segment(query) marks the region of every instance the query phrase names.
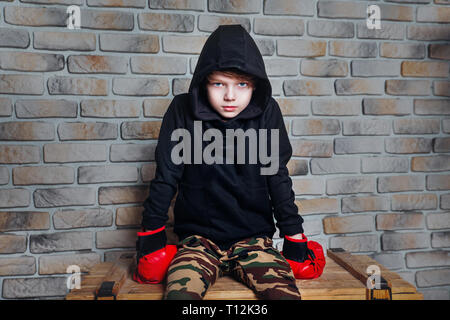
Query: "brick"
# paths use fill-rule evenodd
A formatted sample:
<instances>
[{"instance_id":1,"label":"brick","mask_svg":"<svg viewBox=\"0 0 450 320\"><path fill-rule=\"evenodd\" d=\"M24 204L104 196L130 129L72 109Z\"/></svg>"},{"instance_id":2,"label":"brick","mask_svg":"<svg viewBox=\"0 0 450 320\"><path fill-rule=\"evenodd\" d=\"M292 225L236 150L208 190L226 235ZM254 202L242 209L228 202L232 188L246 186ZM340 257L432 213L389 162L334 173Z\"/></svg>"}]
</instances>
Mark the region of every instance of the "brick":
<instances>
[{"instance_id":1,"label":"brick","mask_svg":"<svg viewBox=\"0 0 450 320\"><path fill-rule=\"evenodd\" d=\"M80 113L82 117L109 118L128 118L139 117L142 106L142 102L138 100L130 100L94 99L87 99L80 102L81 109Z\"/></svg>"},{"instance_id":2,"label":"brick","mask_svg":"<svg viewBox=\"0 0 450 320\"><path fill-rule=\"evenodd\" d=\"M417 16L416 21L421 22L433 22L446 23L450 23L450 7L440 6L430 7L424 6L421 6L417 7Z\"/></svg>"},{"instance_id":3,"label":"brick","mask_svg":"<svg viewBox=\"0 0 450 320\"><path fill-rule=\"evenodd\" d=\"M428 54L429 58L437 59L450 60L450 45L448 44L430 44L428 47Z\"/></svg>"},{"instance_id":4,"label":"brick","mask_svg":"<svg viewBox=\"0 0 450 320\"><path fill-rule=\"evenodd\" d=\"M277 52L278 56L299 57L314 57L325 56L326 52L326 41L303 40L291 39L277 39Z\"/></svg>"},{"instance_id":5,"label":"brick","mask_svg":"<svg viewBox=\"0 0 450 320\"><path fill-rule=\"evenodd\" d=\"M362 60L353 60L351 63L351 75L354 77L379 77L398 76L400 68L400 63L396 61L378 61L374 60L370 61Z\"/></svg>"},{"instance_id":6,"label":"brick","mask_svg":"<svg viewBox=\"0 0 450 320\"><path fill-rule=\"evenodd\" d=\"M450 209L450 193L446 193L448 194L441 194L440 197L440 208L443 209Z\"/></svg>"},{"instance_id":7,"label":"brick","mask_svg":"<svg viewBox=\"0 0 450 320\"><path fill-rule=\"evenodd\" d=\"M433 267L450 266L450 252L438 250L439 251L429 251L413 252L409 252L405 254L406 264L408 268L416 268Z\"/></svg>"},{"instance_id":8,"label":"brick","mask_svg":"<svg viewBox=\"0 0 450 320\"><path fill-rule=\"evenodd\" d=\"M361 165L361 172L367 173L388 172L408 172L408 168L409 160L405 158L393 157L370 157L368 158L363 158Z\"/></svg>"},{"instance_id":9,"label":"brick","mask_svg":"<svg viewBox=\"0 0 450 320\"><path fill-rule=\"evenodd\" d=\"M308 162L305 160L300 160L292 159L288 161L287 167L290 176L305 175L308 173Z\"/></svg>"},{"instance_id":10,"label":"brick","mask_svg":"<svg viewBox=\"0 0 450 320\"><path fill-rule=\"evenodd\" d=\"M303 59L301 62L300 71L302 75L310 76L329 77L342 77L347 76L348 72L348 65L346 61L341 61L336 59L324 60L313 60Z\"/></svg>"},{"instance_id":11,"label":"brick","mask_svg":"<svg viewBox=\"0 0 450 320\"><path fill-rule=\"evenodd\" d=\"M40 148L36 146L24 145L0 145L0 164L21 164L38 163L40 160Z\"/></svg>"},{"instance_id":12,"label":"brick","mask_svg":"<svg viewBox=\"0 0 450 320\"><path fill-rule=\"evenodd\" d=\"M51 123L39 121L34 122L32 121L13 121L9 122L0 123L0 140L6 140L29 141L43 141L54 140L55 137L54 132L54 125Z\"/></svg>"},{"instance_id":13,"label":"brick","mask_svg":"<svg viewBox=\"0 0 450 320\"><path fill-rule=\"evenodd\" d=\"M48 144L44 145L44 162L49 163L59 163L82 162L103 161L107 161L107 150L105 145L101 144L97 144L65 143L57 143L53 144Z\"/></svg>"},{"instance_id":14,"label":"brick","mask_svg":"<svg viewBox=\"0 0 450 320\"><path fill-rule=\"evenodd\" d=\"M356 177L350 176L352 177L344 177L327 179L327 184L326 193L329 195L345 194L360 193L375 192L375 184L376 180L375 177Z\"/></svg>"},{"instance_id":15,"label":"brick","mask_svg":"<svg viewBox=\"0 0 450 320\"><path fill-rule=\"evenodd\" d=\"M129 31L133 30L134 26L134 13L131 12L106 10L81 10L81 28L104 30L114 30Z\"/></svg>"},{"instance_id":16,"label":"brick","mask_svg":"<svg viewBox=\"0 0 450 320\"><path fill-rule=\"evenodd\" d=\"M440 212L436 212L434 213L430 213L426 216L428 229L433 229L431 230L440 229L446 229L450 228L450 212L446 212L442 213Z\"/></svg>"},{"instance_id":17,"label":"brick","mask_svg":"<svg viewBox=\"0 0 450 320\"><path fill-rule=\"evenodd\" d=\"M208 15L199 15L198 30L208 32L213 32L220 25L226 25L235 24L240 25L250 33L251 24L250 19L244 17L228 16L219 16L213 15L208 14Z\"/></svg>"},{"instance_id":18,"label":"brick","mask_svg":"<svg viewBox=\"0 0 450 320\"><path fill-rule=\"evenodd\" d=\"M311 159L310 164L311 169L311 173L315 175L320 174L327 174L350 173L359 173L360 164L360 160L358 158L350 157L336 157L334 158L319 158Z\"/></svg>"},{"instance_id":19,"label":"brick","mask_svg":"<svg viewBox=\"0 0 450 320\"><path fill-rule=\"evenodd\" d=\"M330 248L342 248L349 252L365 252L378 251L378 240L376 235L355 235L353 236L342 236L332 237L330 240Z\"/></svg>"},{"instance_id":20,"label":"brick","mask_svg":"<svg viewBox=\"0 0 450 320\"><path fill-rule=\"evenodd\" d=\"M171 102L171 99L145 99L144 102L144 117L154 117L163 118L163 117L167 110Z\"/></svg>"},{"instance_id":21,"label":"brick","mask_svg":"<svg viewBox=\"0 0 450 320\"><path fill-rule=\"evenodd\" d=\"M411 176L405 175L396 175L394 176L382 176L378 178L378 192L382 193L387 192L392 192L413 191L423 191L425 186L424 180L422 176L410 175Z\"/></svg>"},{"instance_id":22,"label":"brick","mask_svg":"<svg viewBox=\"0 0 450 320\"><path fill-rule=\"evenodd\" d=\"M341 116L360 115L361 105L361 99L349 99L344 98L340 99L328 99L312 100L312 115L331 116Z\"/></svg>"},{"instance_id":23,"label":"brick","mask_svg":"<svg viewBox=\"0 0 450 320\"><path fill-rule=\"evenodd\" d=\"M395 251L404 250L417 249L428 248L429 244L429 238L428 234L422 232L406 233L389 232L381 235L382 250L387 251Z\"/></svg>"},{"instance_id":24,"label":"brick","mask_svg":"<svg viewBox=\"0 0 450 320\"><path fill-rule=\"evenodd\" d=\"M118 133L117 124L113 123L103 122L74 122L72 123L60 123L57 130L60 141L73 140L114 140L118 138Z\"/></svg>"},{"instance_id":25,"label":"brick","mask_svg":"<svg viewBox=\"0 0 450 320\"><path fill-rule=\"evenodd\" d=\"M412 157L411 162L411 171L432 171L436 172L441 171L450 171L450 156L444 155L440 155L438 156L434 156Z\"/></svg>"},{"instance_id":26,"label":"brick","mask_svg":"<svg viewBox=\"0 0 450 320\"><path fill-rule=\"evenodd\" d=\"M450 81L433 81L433 94L437 96L443 96L450 97Z\"/></svg>"},{"instance_id":27,"label":"brick","mask_svg":"<svg viewBox=\"0 0 450 320\"><path fill-rule=\"evenodd\" d=\"M153 9L166 9L183 10L204 11L205 9L203 0L149 0L149 7Z\"/></svg>"},{"instance_id":28,"label":"brick","mask_svg":"<svg viewBox=\"0 0 450 320\"><path fill-rule=\"evenodd\" d=\"M3 232L9 231L32 230L40 230L49 229L49 212L18 211L12 211L10 212L0 212L0 231Z\"/></svg>"},{"instance_id":29,"label":"brick","mask_svg":"<svg viewBox=\"0 0 450 320\"><path fill-rule=\"evenodd\" d=\"M5 185L9 183L10 178L9 169L5 167L0 167L0 183L1 185Z\"/></svg>"},{"instance_id":30,"label":"brick","mask_svg":"<svg viewBox=\"0 0 450 320\"><path fill-rule=\"evenodd\" d=\"M6 70L23 71L43 72L58 71L64 69L64 56L60 54L35 53L33 52L17 52L9 51L7 52L0 52L0 69Z\"/></svg>"},{"instance_id":31,"label":"brick","mask_svg":"<svg viewBox=\"0 0 450 320\"><path fill-rule=\"evenodd\" d=\"M446 269L426 270L416 272L416 279L417 287L421 288L426 287L445 286L450 284L450 268Z\"/></svg>"},{"instance_id":32,"label":"brick","mask_svg":"<svg viewBox=\"0 0 450 320\"><path fill-rule=\"evenodd\" d=\"M437 208L437 196L434 194L430 194L396 194L392 195L391 202L392 210L428 210Z\"/></svg>"},{"instance_id":33,"label":"brick","mask_svg":"<svg viewBox=\"0 0 450 320\"><path fill-rule=\"evenodd\" d=\"M30 43L30 39L29 34L26 30L17 29L13 28L0 28L0 47L22 48L26 48L28 47Z\"/></svg>"},{"instance_id":34,"label":"brick","mask_svg":"<svg viewBox=\"0 0 450 320\"><path fill-rule=\"evenodd\" d=\"M151 163L147 164L144 164L141 169L141 174L143 183L144 182L149 182L154 179L156 171L156 163Z\"/></svg>"},{"instance_id":35,"label":"brick","mask_svg":"<svg viewBox=\"0 0 450 320\"><path fill-rule=\"evenodd\" d=\"M421 59L425 58L425 45L420 43L419 44L413 43L406 43L388 42L384 42L380 44L380 57L403 59Z\"/></svg>"},{"instance_id":36,"label":"brick","mask_svg":"<svg viewBox=\"0 0 450 320\"><path fill-rule=\"evenodd\" d=\"M236 1L225 2L220 0L209 0L208 3L208 10L212 12L229 13L235 14L242 13L248 13L246 14L255 13L259 13L261 10L261 2L258 0L254 0L246 1L242 2Z\"/></svg>"},{"instance_id":37,"label":"brick","mask_svg":"<svg viewBox=\"0 0 450 320\"><path fill-rule=\"evenodd\" d=\"M439 133L440 129L440 124L439 119L413 119L394 119L393 128L395 134L435 134Z\"/></svg>"},{"instance_id":38,"label":"brick","mask_svg":"<svg viewBox=\"0 0 450 320\"><path fill-rule=\"evenodd\" d=\"M155 13L138 13L138 20L139 28L143 30L159 31L182 32L192 32L194 29L194 22L195 18L194 15L186 14L177 14Z\"/></svg>"},{"instance_id":39,"label":"brick","mask_svg":"<svg viewBox=\"0 0 450 320\"><path fill-rule=\"evenodd\" d=\"M147 1L143 0L126 0L125 2L120 0L87 0L87 2L88 6L101 7L125 7L140 8L144 8Z\"/></svg>"},{"instance_id":40,"label":"brick","mask_svg":"<svg viewBox=\"0 0 450 320\"><path fill-rule=\"evenodd\" d=\"M433 248L449 247L450 245L450 232L446 231L442 231L444 232L433 232L431 236L431 244Z\"/></svg>"},{"instance_id":41,"label":"brick","mask_svg":"<svg viewBox=\"0 0 450 320\"><path fill-rule=\"evenodd\" d=\"M436 41L441 40L445 41L449 39L450 35L450 26L419 25L412 25L407 27L407 39L414 40Z\"/></svg>"},{"instance_id":42,"label":"brick","mask_svg":"<svg viewBox=\"0 0 450 320\"><path fill-rule=\"evenodd\" d=\"M136 203L140 203L144 202L148 195L148 187L134 186L125 186L121 187L100 187L98 193L98 198L99 204L113 204Z\"/></svg>"},{"instance_id":43,"label":"brick","mask_svg":"<svg viewBox=\"0 0 450 320\"><path fill-rule=\"evenodd\" d=\"M12 104L12 100L9 98L0 98L0 117L8 117L12 115L12 109L13 111Z\"/></svg>"},{"instance_id":44,"label":"brick","mask_svg":"<svg viewBox=\"0 0 450 320\"><path fill-rule=\"evenodd\" d=\"M113 93L118 95L141 96L167 95L169 92L169 86L168 79L162 78L113 78Z\"/></svg>"},{"instance_id":45,"label":"brick","mask_svg":"<svg viewBox=\"0 0 450 320\"><path fill-rule=\"evenodd\" d=\"M377 253L370 256L379 263L391 270L399 269L403 268L404 264L404 260L401 254L397 253Z\"/></svg>"},{"instance_id":46,"label":"brick","mask_svg":"<svg viewBox=\"0 0 450 320\"><path fill-rule=\"evenodd\" d=\"M450 152L450 138L434 138L433 141L433 151L436 152Z\"/></svg>"},{"instance_id":47,"label":"brick","mask_svg":"<svg viewBox=\"0 0 450 320\"><path fill-rule=\"evenodd\" d=\"M423 214L419 213L390 213L388 214L378 214L376 217L376 222L377 230L388 230L386 231L409 229L424 229L424 219Z\"/></svg>"},{"instance_id":48,"label":"brick","mask_svg":"<svg viewBox=\"0 0 450 320\"><path fill-rule=\"evenodd\" d=\"M365 21L356 25L357 35L357 39L380 39L397 40L401 40L404 38L405 30L405 26L394 22L393 23L385 22L382 23L382 29L368 29Z\"/></svg>"},{"instance_id":49,"label":"brick","mask_svg":"<svg viewBox=\"0 0 450 320\"><path fill-rule=\"evenodd\" d=\"M191 78L175 78L174 80L173 78L172 85L173 91L172 93L174 96L187 93L188 92L191 80Z\"/></svg>"},{"instance_id":50,"label":"brick","mask_svg":"<svg viewBox=\"0 0 450 320\"><path fill-rule=\"evenodd\" d=\"M207 37L203 36L170 36L166 35L168 36L163 36L162 41L163 47L163 51L169 53L175 53L196 54L200 54L201 50L206 42Z\"/></svg>"},{"instance_id":51,"label":"brick","mask_svg":"<svg viewBox=\"0 0 450 320\"><path fill-rule=\"evenodd\" d=\"M174 57L162 57L141 56L137 57L131 57L131 69L133 73L146 74L185 74L187 69L187 63L186 59L182 58Z\"/></svg>"},{"instance_id":52,"label":"brick","mask_svg":"<svg viewBox=\"0 0 450 320\"><path fill-rule=\"evenodd\" d=\"M122 248L135 247L136 243L136 229L124 229L122 230L112 230L100 231L96 232L96 247L100 249L115 248Z\"/></svg>"},{"instance_id":53,"label":"brick","mask_svg":"<svg viewBox=\"0 0 450 320\"><path fill-rule=\"evenodd\" d=\"M81 78L66 76L53 76L49 78L47 83L49 94L54 95L82 95L105 96L108 94L108 80L90 77Z\"/></svg>"},{"instance_id":54,"label":"brick","mask_svg":"<svg viewBox=\"0 0 450 320\"><path fill-rule=\"evenodd\" d=\"M13 168L13 185L43 185L66 184L72 184L74 181L74 169L69 167L59 166L23 166L19 167Z\"/></svg>"},{"instance_id":55,"label":"brick","mask_svg":"<svg viewBox=\"0 0 450 320\"><path fill-rule=\"evenodd\" d=\"M432 146L432 140L425 138L398 138L395 137L391 138L386 138L385 142L386 152L396 154L422 153L427 153L431 152Z\"/></svg>"},{"instance_id":56,"label":"brick","mask_svg":"<svg viewBox=\"0 0 450 320\"><path fill-rule=\"evenodd\" d=\"M414 99L414 113L420 115L450 115L450 100L446 99Z\"/></svg>"},{"instance_id":57,"label":"brick","mask_svg":"<svg viewBox=\"0 0 450 320\"><path fill-rule=\"evenodd\" d=\"M295 203L298 206L300 215L322 214L326 214L337 213L339 212L339 203L337 199L327 197L325 198L320 198L308 199L296 200Z\"/></svg>"},{"instance_id":58,"label":"brick","mask_svg":"<svg viewBox=\"0 0 450 320\"><path fill-rule=\"evenodd\" d=\"M89 55L70 55L68 58L68 69L70 73L85 74L93 73L112 74L123 74L127 73L128 67L128 63L127 59L123 57L111 56Z\"/></svg>"},{"instance_id":59,"label":"brick","mask_svg":"<svg viewBox=\"0 0 450 320\"><path fill-rule=\"evenodd\" d=\"M366 115L408 115L412 113L412 101L407 99L389 98L363 98L363 114Z\"/></svg>"},{"instance_id":60,"label":"brick","mask_svg":"<svg viewBox=\"0 0 450 320\"><path fill-rule=\"evenodd\" d=\"M36 189L33 194L34 202L36 208L46 208L66 206L74 206L91 205L95 204L95 188L75 187L66 187L64 188L40 189Z\"/></svg>"},{"instance_id":61,"label":"brick","mask_svg":"<svg viewBox=\"0 0 450 320\"><path fill-rule=\"evenodd\" d=\"M6 23L16 25L29 26L33 26L37 27L42 26L51 26L66 27L66 22L67 16L65 8L48 8L46 7L42 8L36 7L14 6L9 6L4 8L4 18Z\"/></svg>"},{"instance_id":62,"label":"brick","mask_svg":"<svg viewBox=\"0 0 450 320\"><path fill-rule=\"evenodd\" d=\"M2 254L17 253L22 253L26 251L27 247L27 241L26 236L21 235L7 234L0 234L0 253Z\"/></svg>"},{"instance_id":63,"label":"brick","mask_svg":"<svg viewBox=\"0 0 450 320\"><path fill-rule=\"evenodd\" d=\"M384 83L382 80L374 79L368 79L361 78L357 79L337 79L335 82L335 89L337 95L376 95L383 94L384 90Z\"/></svg>"},{"instance_id":64,"label":"brick","mask_svg":"<svg viewBox=\"0 0 450 320\"><path fill-rule=\"evenodd\" d=\"M15 106L16 114L17 118L23 118L27 119L38 118L76 118L77 116L78 105L76 101L67 100L63 99L29 99L25 100L16 100Z\"/></svg>"},{"instance_id":65,"label":"brick","mask_svg":"<svg viewBox=\"0 0 450 320\"><path fill-rule=\"evenodd\" d=\"M256 17L254 21L254 33L256 34L274 36L302 36L304 33L304 20L300 19L285 18L281 19L269 18L260 18Z\"/></svg>"},{"instance_id":66,"label":"brick","mask_svg":"<svg viewBox=\"0 0 450 320\"><path fill-rule=\"evenodd\" d=\"M347 119L343 121L343 135L390 135L391 121L389 120L380 119L372 118L374 119L355 120Z\"/></svg>"},{"instance_id":67,"label":"brick","mask_svg":"<svg viewBox=\"0 0 450 320\"><path fill-rule=\"evenodd\" d=\"M292 180L293 184L293 189L296 195L309 195L307 194L316 195L320 195L324 193L325 191L325 185L324 181L316 179L294 179Z\"/></svg>"},{"instance_id":68,"label":"brick","mask_svg":"<svg viewBox=\"0 0 450 320\"><path fill-rule=\"evenodd\" d=\"M314 140L310 139L306 140L298 139L292 139L290 140L293 150L293 156L316 157L331 157L333 153L333 146L331 141L321 140Z\"/></svg>"},{"instance_id":69,"label":"brick","mask_svg":"<svg viewBox=\"0 0 450 320\"><path fill-rule=\"evenodd\" d=\"M96 37L94 33L82 32L61 32L39 31L35 31L33 34L33 46L35 49L54 50L88 51L94 51L96 48Z\"/></svg>"},{"instance_id":70,"label":"brick","mask_svg":"<svg viewBox=\"0 0 450 320\"><path fill-rule=\"evenodd\" d=\"M119 226L140 226L142 219L142 215L143 207L139 206L141 207L122 207L117 209L116 216L116 225Z\"/></svg>"},{"instance_id":71,"label":"brick","mask_svg":"<svg viewBox=\"0 0 450 320\"><path fill-rule=\"evenodd\" d=\"M340 2L332 1L325 1L321 0L317 2L317 13L318 17L327 18L338 18L361 19L367 17L367 5L364 3L357 3L349 1L338 1Z\"/></svg>"},{"instance_id":72,"label":"brick","mask_svg":"<svg viewBox=\"0 0 450 320\"><path fill-rule=\"evenodd\" d=\"M111 145L110 158L111 162L117 162L128 161L132 162L141 161L154 161L155 157L154 152L155 154L156 143L148 144L146 143L145 145L137 144L119 144Z\"/></svg>"},{"instance_id":73,"label":"brick","mask_svg":"<svg viewBox=\"0 0 450 320\"><path fill-rule=\"evenodd\" d=\"M81 272L88 272L95 265L101 262L101 256L97 253L83 253L79 254L69 254L59 255L43 256L39 257L39 275L56 274L67 274L67 268L72 265L75 265L79 267Z\"/></svg>"},{"instance_id":74,"label":"brick","mask_svg":"<svg viewBox=\"0 0 450 320\"><path fill-rule=\"evenodd\" d=\"M388 198L383 196L359 196L355 197L346 197L342 198L342 213L362 212L375 211L385 211L389 210L389 206L390 202Z\"/></svg>"},{"instance_id":75,"label":"brick","mask_svg":"<svg viewBox=\"0 0 450 320\"><path fill-rule=\"evenodd\" d=\"M335 154L348 154L369 153L373 153L375 154L383 152L383 139L375 137L352 137L350 138L335 138L334 143ZM357 165L358 171L361 165ZM359 158L357 163L359 164Z\"/></svg>"},{"instance_id":76,"label":"brick","mask_svg":"<svg viewBox=\"0 0 450 320\"><path fill-rule=\"evenodd\" d=\"M286 96L305 95L321 96L332 95L333 93L333 87L332 83L327 79L316 79L318 80L310 79L300 80L285 80L283 84L283 89Z\"/></svg>"},{"instance_id":77,"label":"brick","mask_svg":"<svg viewBox=\"0 0 450 320\"><path fill-rule=\"evenodd\" d=\"M23 278L5 279L3 283L3 298L20 299L20 298L49 297L54 297L59 296L64 297L67 293L67 277L41 277L39 278Z\"/></svg>"},{"instance_id":78,"label":"brick","mask_svg":"<svg viewBox=\"0 0 450 320\"><path fill-rule=\"evenodd\" d=\"M414 16L415 12L413 7L409 6L396 5L384 4L378 4L380 8L381 13L381 20L396 21L414 21Z\"/></svg>"},{"instance_id":79,"label":"brick","mask_svg":"<svg viewBox=\"0 0 450 320\"><path fill-rule=\"evenodd\" d=\"M308 35L316 37L342 38L354 38L354 26L353 22L334 21L318 20L309 20L308 23Z\"/></svg>"},{"instance_id":80,"label":"brick","mask_svg":"<svg viewBox=\"0 0 450 320\"><path fill-rule=\"evenodd\" d=\"M375 58L377 55L377 45L375 42L361 41L329 41L329 54L332 56L346 57L367 58Z\"/></svg>"},{"instance_id":81,"label":"brick","mask_svg":"<svg viewBox=\"0 0 450 320\"><path fill-rule=\"evenodd\" d=\"M275 52L275 45L273 40L269 39L261 39L255 38L257 39L254 39L257 46L263 56L272 56Z\"/></svg>"},{"instance_id":82,"label":"brick","mask_svg":"<svg viewBox=\"0 0 450 320\"><path fill-rule=\"evenodd\" d=\"M450 133L450 119L443 119L442 122L442 131L445 133Z\"/></svg>"},{"instance_id":83,"label":"brick","mask_svg":"<svg viewBox=\"0 0 450 320\"><path fill-rule=\"evenodd\" d=\"M431 91L431 82L428 80L397 80L391 79L393 80L386 80L386 93L393 95L430 95Z\"/></svg>"},{"instance_id":84,"label":"brick","mask_svg":"<svg viewBox=\"0 0 450 320\"><path fill-rule=\"evenodd\" d=\"M110 210L102 208L95 208L91 209L65 210L60 210L56 211L53 215L53 221L55 229L68 229L77 228L100 227L107 227L112 225L113 221L113 212Z\"/></svg>"},{"instance_id":85,"label":"brick","mask_svg":"<svg viewBox=\"0 0 450 320\"><path fill-rule=\"evenodd\" d=\"M296 1L284 0L264 0L264 8L263 13L266 15L291 15L310 16L314 16L315 6L315 2L311 0L305 0L300 2Z\"/></svg>"},{"instance_id":86,"label":"brick","mask_svg":"<svg viewBox=\"0 0 450 320\"><path fill-rule=\"evenodd\" d=\"M40 95L44 93L43 77L39 75L33 75L11 74L0 75L0 94L13 94L36 95Z\"/></svg>"},{"instance_id":87,"label":"brick","mask_svg":"<svg viewBox=\"0 0 450 320\"><path fill-rule=\"evenodd\" d=\"M449 67L448 63L444 62L420 61L403 61L401 65L401 75L407 77L448 77L449 71Z\"/></svg>"},{"instance_id":88,"label":"brick","mask_svg":"<svg viewBox=\"0 0 450 320\"><path fill-rule=\"evenodd\" d=\"M335 135L340 133L340 124L338 120L332 119L294 119L292 122L292 134L295 135Z\"/></svg>"},{"instance_id":89,"label":"brick","mask_svg":"<svg viewBox=\"0 0 450 320\"><path fill-rule=\"evenodd\" d=\"M71 232L60 232L44 234L34 234L30 235L30 253L47 253L67 251L82 250L88 250L92 249L92 232L88 231L75 231Z\"/></svg>"},{"instance_id":90,"label":"brick","mask_svg":"<svg viewBox=\"0 0 450 320\"><path fill-rule=\"evenodd\" d=\"M310 105L310 101L307 101L303 99L280 98L276 99L276 100L279 105L281 111L284 116L297 115L297 116L308 115L309 113Z\"/></svg>"},{"instance_id":91,"label":"brick","mask_svg":"<svg viewBox=\"0 0 450 320\"><path fill-rule=\"evenodd\" d=\"M26 275L33 275L36 271L36 263L34 257L26 256L21 257L0 258L0 276Z\"/></svg>"},{"instance_id":92,"label":"brick","mask_svg":"<svg viewBox=\"0 0 450 320\"><path fill-rule=\"evenodd\" d=\"M355 216L335 217L325 217L323 220L323 228L325 234L336 234L349 233L366 232L370 232L373 228L373 221L372 217L363 215L353 215Z\"/></svg>"},{"instance_id":93,"label":"brick","mask_svg":"<svg viewBox=\"0 0 450 320\"><path fill-rule=\"evenodd\" d=\"M269 77L284 76L294 76L298 75L298 61L290 59L272 59L265 60L265 64L266 72Z\"/></svg>"},{"instance_id":94,"label":"brick","mask_svg":"<svg viewBox=\"0 0 450 320\"><path fill-rule=\"evenodd\" d=\"M30 191L25 189L19 188L12 189L0 189L0 208L28 207L30 203Z\"/></svg>"},{"instance_id":95,"label":"brick","mask_svg":"<svg viewBox=\"0 0 450 320\"><path fill-rule=\"evenodd\" d=\"M159 38L157 35L143 34L125 34L109 33L99 34L99 42L100 50L104 51L119 52L146 53L157 53L160 48L159 42Z\"/></svg>"},{"instance_id":96,"label":"brick","mask_svg":"<svg viewBox=\"0 0 450 320\"><path fill-rule=\"evenodd\" d=\"M138 139L142 140L151 139L158 139L161 125L162 121L134 121L132 122L123 122L121 125L121 131L122 139L126 140L129 139Z\"/></svg>"},{"instance_id":97,"label":"brick","mask_svg":"<svg viewBox=\"0 0 450 320\"><path fill-rule=\"evenodd\" d=\"M103 166L80 166L78 169L78 184L91 183L96 183L119 182L137 182L138 178L138 170L136 167L123 165L107 165Z\"/></svg>"},{"instance_id":98,"label":"brick","mask_svg":"<svg viewBox=\"0 0 450 320\"><path fill-rule=\"evenodd\" d=\"M450 174L437 174L435 175L427 175L426 180L427 186L427 190L450 190Z\"/></svg>"}]
</instances>

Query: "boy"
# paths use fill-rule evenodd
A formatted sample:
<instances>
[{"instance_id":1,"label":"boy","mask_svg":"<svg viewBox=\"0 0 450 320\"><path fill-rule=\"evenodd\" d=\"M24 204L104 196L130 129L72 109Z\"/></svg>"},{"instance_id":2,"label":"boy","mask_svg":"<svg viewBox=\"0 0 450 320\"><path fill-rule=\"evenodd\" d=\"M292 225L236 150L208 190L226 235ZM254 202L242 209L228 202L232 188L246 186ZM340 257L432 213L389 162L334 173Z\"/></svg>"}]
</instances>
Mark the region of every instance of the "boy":
<instances>
[{"instance_id":1,"label":"boy","mask_svg":"<svg viewBox=\"0 0 450 320\"><path fill-rule=\"evenodd\" d=\"M138 232L137 251L138 266L134 277L136 281L143 283L161 282L167 273L166 299L202 299L211 285L222 275L229 274L248 285L262 299L301 299L294 277L301 277L303 272L315 276L321 273L321 263L317 263L314 254L303 235L303 219L299 216L291 181L286 165L292 154L292 150L279 107L271 95L271 86L265 71L263 59L255 43L245 29L238 25L219 26L207 40L198 60L188 93L175 96L164 117L155 153L157 165L155 176L151 183L149 197L145 200L142 224L143 232ZM255 153L255 145L245 144L245 148L237 149L234 140L227 140L230 132L250 132L267 130L267 135L257 135L261 158L261 147L269 146L269 153L276 153L277 167L274 173L267 175L262 173L268 162L247 160ZM170 203L178 188L174 211L174 231L181 241L179 245L166 245L165 224ZM284 242L283 255L272 246L272 237L275 231L274 216ZM181 145L175 134L181 131L191 133L184 136ZM183 161L173 161L177 153L173 151L182 151ZM217 161L203 161L207 153ZM211 149L209 140L213 140L215 148ZM194 135L194 144L188 139Z\"/></svg>"}]
</instances>

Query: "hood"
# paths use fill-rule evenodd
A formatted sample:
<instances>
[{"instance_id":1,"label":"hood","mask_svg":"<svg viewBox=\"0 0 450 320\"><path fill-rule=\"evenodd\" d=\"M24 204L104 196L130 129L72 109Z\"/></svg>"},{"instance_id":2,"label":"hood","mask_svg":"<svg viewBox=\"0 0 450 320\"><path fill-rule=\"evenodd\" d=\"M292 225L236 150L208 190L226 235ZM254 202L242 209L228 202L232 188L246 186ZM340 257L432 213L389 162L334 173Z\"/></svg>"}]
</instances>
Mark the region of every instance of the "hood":
<instances>
[{"instance_id":1,"label":"hood","mask_svg":"<svg viewBox=\"0 0 450 320\"><path fill-rule=\"evenodd\" d=\"M239 119L248 119L256 117L262 113L266 107L272 94L271 86L266 73L263 58L255 42L245 29L239 25L221 25L209 36L200 54L189 89L192 111L195 118L202 120L219 120L223 118L209 105L205 92L204 83L205 77L213 71L234 68L257 77L257 82L256 89L253 93L252 98L248 106L240 113L235 117L227 121L229 122Z\"/></svg>"}]
</instances>

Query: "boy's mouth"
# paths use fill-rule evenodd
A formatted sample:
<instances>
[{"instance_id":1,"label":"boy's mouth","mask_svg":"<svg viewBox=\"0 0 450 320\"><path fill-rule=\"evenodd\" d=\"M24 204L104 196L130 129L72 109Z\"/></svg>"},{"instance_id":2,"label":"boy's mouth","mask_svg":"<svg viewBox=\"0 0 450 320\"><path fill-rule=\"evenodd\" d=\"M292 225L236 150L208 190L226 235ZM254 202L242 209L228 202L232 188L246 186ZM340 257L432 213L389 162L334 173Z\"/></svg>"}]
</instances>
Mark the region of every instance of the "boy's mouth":
<instances>
[{"instance_id":1,"label":"boy's mouth","mask_svg":"<svg viewBox=\"0 0 450 320\"><path fill-rule=\"evenodd\" d=\"M238 107L236 106L223 106L223 109L226 111L233 111Z\"/></svg>"}]
</instances>

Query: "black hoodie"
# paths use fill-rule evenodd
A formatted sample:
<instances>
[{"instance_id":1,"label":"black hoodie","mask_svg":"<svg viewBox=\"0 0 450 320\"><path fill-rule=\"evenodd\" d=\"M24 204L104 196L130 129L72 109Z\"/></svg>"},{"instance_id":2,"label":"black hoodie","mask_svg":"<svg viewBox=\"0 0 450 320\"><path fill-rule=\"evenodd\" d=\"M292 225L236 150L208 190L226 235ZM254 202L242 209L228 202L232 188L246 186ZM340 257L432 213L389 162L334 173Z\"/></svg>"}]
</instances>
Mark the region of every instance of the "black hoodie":
<instances>
[{"instance_id":1,"label":"black hoodie","mask_svg":"<svg viewBox=\"0 0 450 320\"><path fill-rule=\"evenodd\" d=\"M295 196L286 165L292 154L292 150L279 106L271 96L272 90L266 73L263 59L253 39L240 25L227 25L218 27L208 38L199 57L188 93L175 96L164 116L155 153L157 166L154 178L151 182L149 196L144 203L142 226L146 229L153 230L165 225L168 218L167 212L173 197L178 192L174 208L174 231L180 239L196 234L209 238L224 250L236 242L250 237L261 236L272 237L275 231L274 216L281 236L303 233L302 219L294 202ZM176 164L172 161L171 154L172 150L181 140L171 141L173 131L182 128L188 130L192 138L192 148L191 155L194 155L194 121L201 121L202 135L207 129L214 128L223 133L223 155L225 160L226 151L225 142L226 129L241 129L245 132L249 129L279 129L279 168L273 175L261 175L261 167L268 167L258 159L257 164L251 164L247 157L244 164L238 164L235 157L234 164L218 163L206 164L204 160L199 164L194 161ZM248 106L235 117L226 121L209 105L205 93L205 77L214 70L237 69L257 78L256 89ZM270 133L268 133L268 156L271 151ZM211 142L202 140L202 150ZM245 143L245 155L249 154L248 143Z\"/></svg>"}]
</instances>

